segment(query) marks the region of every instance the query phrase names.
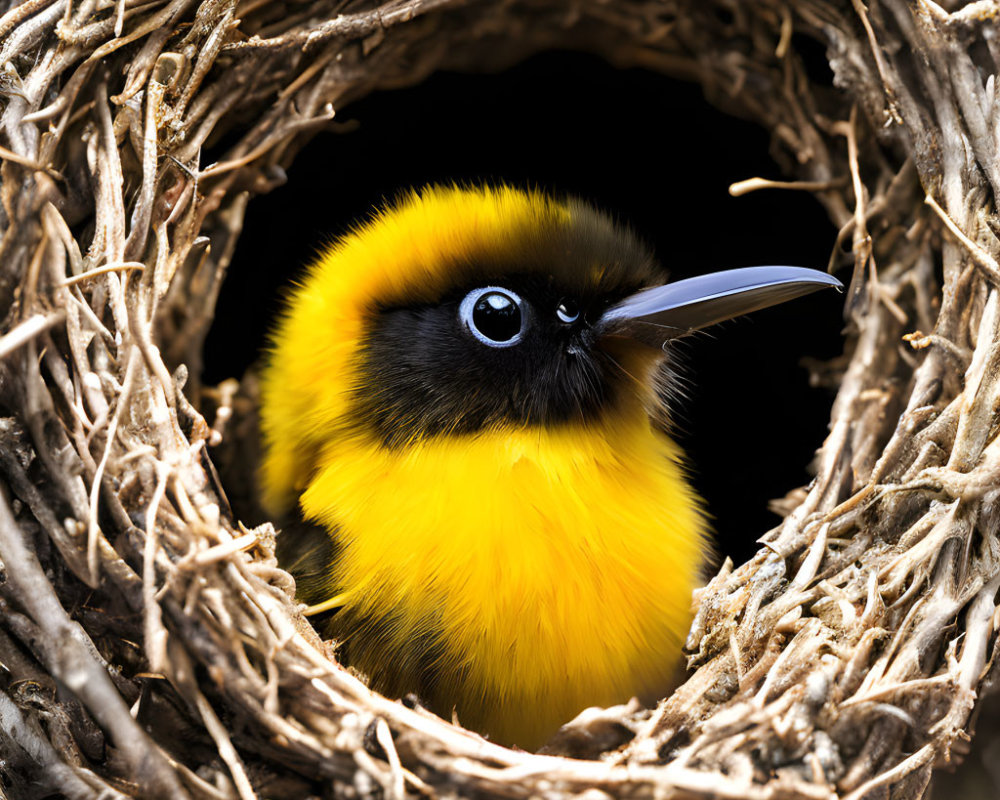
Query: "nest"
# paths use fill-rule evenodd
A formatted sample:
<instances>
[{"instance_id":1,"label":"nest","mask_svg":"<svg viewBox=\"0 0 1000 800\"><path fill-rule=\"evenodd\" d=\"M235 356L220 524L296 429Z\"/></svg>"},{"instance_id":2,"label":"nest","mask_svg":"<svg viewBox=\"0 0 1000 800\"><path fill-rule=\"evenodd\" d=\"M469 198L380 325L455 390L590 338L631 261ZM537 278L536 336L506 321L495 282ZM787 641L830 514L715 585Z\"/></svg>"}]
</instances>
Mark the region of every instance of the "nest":
<instances>
[{"instance_id":1,"label":"nest","mask_svg":"<svg viewBox=\"0 0 1000 800\"><path fill-rule=\"evenodd\" d=\"M1000 578L997 501L1000 490L1000 248L997 72L1000 36L996 4L836 0L574 0L392 0L388 3L242 0L27 0L0 4L0 332L0 796L191 798L350 796L765 798L918 798L928 791L932 770L963 753L977 699L994 666ZM197 383L202 344L249 198L278 184L296 151L347 102L377 88L413 83L438 67L492 69L555 45L701 82L710 101L767 127L790 182L749 181L733 191L781 188L815 193L840 231L830 266L854 270L847 295L848 357L830 369L840 386L814 482L786 497L784 521L743 566L726 565L699 594L688 681L650 713L632 706L585 712L541 755L504 749L418 709L375 695L334 660L299 612L291 580L274 562L272 526L244 527L229 508L207 448L225 439L233 391L216 389L210 414ZM823 45L835 83L806 71L798 50Z\"/></svg>"}]
</instances>

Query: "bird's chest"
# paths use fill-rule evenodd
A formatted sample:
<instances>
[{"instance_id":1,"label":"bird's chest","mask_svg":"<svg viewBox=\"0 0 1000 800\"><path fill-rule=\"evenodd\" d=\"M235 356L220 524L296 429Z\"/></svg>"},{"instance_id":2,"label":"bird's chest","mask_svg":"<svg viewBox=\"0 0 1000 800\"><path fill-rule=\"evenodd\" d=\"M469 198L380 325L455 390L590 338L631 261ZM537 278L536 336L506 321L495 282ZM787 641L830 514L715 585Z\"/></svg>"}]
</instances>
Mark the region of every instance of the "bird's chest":
<instances>
[{"instance_id":1,"label":"bird's chest","mask_svg":"<svg viewBox=\"0 0 1000 800\"><path fill-rule=\"evenodd\" d=\"M691 591L701 559L703 522L696 501L682 477L673 443L645 425L630 436L619 430L615 442L592 431L530 432L430 442L402 452L384 451L358 443L355 453L341 447L302 497L305 514L340 530L337 583L346 596L344 633L350 653L386 692L427 691L428 679L447 697L478 697L479 701L459 710L469 723L481 718L489 729L489 709L525 702L551 707L551 716L574 714L582 696L590 703L622 701L647 689L671 668L686 630ZM415 648L436 664L430 679L416 675L423 667L412 659Z\"/></svg>"}]
</instances>

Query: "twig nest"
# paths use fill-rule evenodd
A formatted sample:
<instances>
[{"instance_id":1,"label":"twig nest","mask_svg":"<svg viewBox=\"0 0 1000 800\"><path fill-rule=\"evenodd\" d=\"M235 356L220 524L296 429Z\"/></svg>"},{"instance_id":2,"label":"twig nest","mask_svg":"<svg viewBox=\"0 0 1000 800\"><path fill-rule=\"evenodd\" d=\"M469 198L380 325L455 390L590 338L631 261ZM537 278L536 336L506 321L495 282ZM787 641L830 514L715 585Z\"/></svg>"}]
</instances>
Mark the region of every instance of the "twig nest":
<instances>
[{"instance_id":1,"label":"twig nest","mask_svg":"<svg viewBox=\"0 0 1000 800\"><path fill-rule=\"evenodd\" d=\"M922 797L932 771L963 748L982 681L993 668L1000 568L995 509L1000 348L996 195L1000 184L994 140L997 18L977 3L957 11L890 0L872 7L811 0L790 7L769 2L484 3L414 0L362 7L325 3L34 1L8 5L0 19L0 202L0 404L0 558L4 568L0 594L0 784L11 796L304 797L333 790L344 796L863 798L881 790L896 798ZM380 86L413 82L439 66L492 68L550 45L593 49L610 59L699 80L713 102L766 125L794 188L815 193L840 231L832 266L854 260L848 300L849 352L813 483L783 504L784 520L747 564L722 570L702 592L690 640L692 677L650 714L630 706L586 713L556 741L579 760L505 750L423 711L377 696L336 663L305 621L273 556L273 528L242 526L220 488L210 447L236 429L224 410L247 400L218 386L208 422L199 381L200 349L250 196L276 186L299 147L346 102ZM805 69L797 48L816 40L826 47L836 88ZM207 146L228 143L216 163L202 162Z\"/></svg>"}]
</instances>

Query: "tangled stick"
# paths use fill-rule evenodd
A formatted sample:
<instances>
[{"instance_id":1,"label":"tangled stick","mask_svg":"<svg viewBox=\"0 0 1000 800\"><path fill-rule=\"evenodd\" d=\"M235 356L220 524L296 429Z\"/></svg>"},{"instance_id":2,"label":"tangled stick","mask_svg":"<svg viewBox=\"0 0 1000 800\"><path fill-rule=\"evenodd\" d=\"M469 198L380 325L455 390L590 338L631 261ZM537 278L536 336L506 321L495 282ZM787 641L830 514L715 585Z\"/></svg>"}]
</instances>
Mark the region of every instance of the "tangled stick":
<instances>
[{"instance_id":1,"label":"tangled stick","mask_svg":"<svg viewBox=\"0 0 1000 800\"><path fill-rule=\"evenodd\" d=\"M1000 485L1000 250L997 71L1000 60L1000 4L983 0L958 8L928 0L798 0L575 0L330 2L242 0L29 0L0 3L0 557L0 794L16 797L266 797L349 796L860 798L924 796L934 769L962 751L974 705L994 666L1000 578L997 502ZM247 529L233 516L208 449L226 436L223 416L208 424L198 381L201 347L250 197L278 185L297 150L347 102L375 89L416 82L436 68L496 68L555 45L699 81L713 103L765 125L794 188L815 193L850 246L849 353L814 482L786 499L787 515L748 564L725 567L702 592L690 640L692 677L652 713L630 706L583 713L542 756L504 749L429 714L379 697L334 662L299 612L288 576L275 565L271 525ZM825 45L834 86L808 74L797 51L809 40ZM225 413L232 387L214 393ZM734 187L736 192L775 186L765 181Z\"/></svg>"}]
</instances>

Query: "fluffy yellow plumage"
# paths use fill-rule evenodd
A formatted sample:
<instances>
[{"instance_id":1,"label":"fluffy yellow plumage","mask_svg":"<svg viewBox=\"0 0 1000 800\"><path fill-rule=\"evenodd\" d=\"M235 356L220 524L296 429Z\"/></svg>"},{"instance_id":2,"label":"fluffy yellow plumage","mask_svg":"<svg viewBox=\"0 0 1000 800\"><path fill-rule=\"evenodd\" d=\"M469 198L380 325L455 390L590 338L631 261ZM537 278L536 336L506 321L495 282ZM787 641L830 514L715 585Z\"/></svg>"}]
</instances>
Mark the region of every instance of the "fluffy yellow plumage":
<instances>
[{"instance_id":1,"label":"fluffy yellow plumage","mask_svg":"<svg viewBox=\"0 0 1000 800\"><path fill-rule=\"evenodd\" d=\"M662 430L657 378L663 374L663 350L642 342L641 331L666 328L646 312L620 312L615 303L665 279L660 268L633 236L582 203L509 188L452 188L414 192L329 247L294 291L275 333L263 384L262 425L267 450L261 473L267 501L274 510L320 527L326 547L320 562L302 555L291 531L280 534L298 567L301 597L313 603L336 598L329 629L348 661L369 676L374 687L394 697L415 691L429 706L501 741L534 748L583 707L654 697L669 687L689 621L691 596L705 552L705 525L698 500L685 480L681 452Z\"/></svg>"},{"instance_id":2,"label":"fluffy yellow plumage","mask_svg":"<svg viewBox=\"0 0 1000 800\"><path fill-rule=\"evenodd\" d=\"M677 447L654 431L642 415L638 420L609 420L602 428L508 431L422 443L402 452L387 451L371 441L344 443L327 454L302 499L304 516L342 529L336 585L345 591L344 605L364 618L395 608L398 616L383 640L352 661L392 695L417 690L416 676L384 674L397 667L411 640L429 632L441 639L439 679L428 701L446 715L453 703L463 724L530 748L585 706L619 703L638 693L651 700L667 689L689 620L690 596L701 560L702 524L693 495L680 476Z\"/></svg>"}]
</instances>

